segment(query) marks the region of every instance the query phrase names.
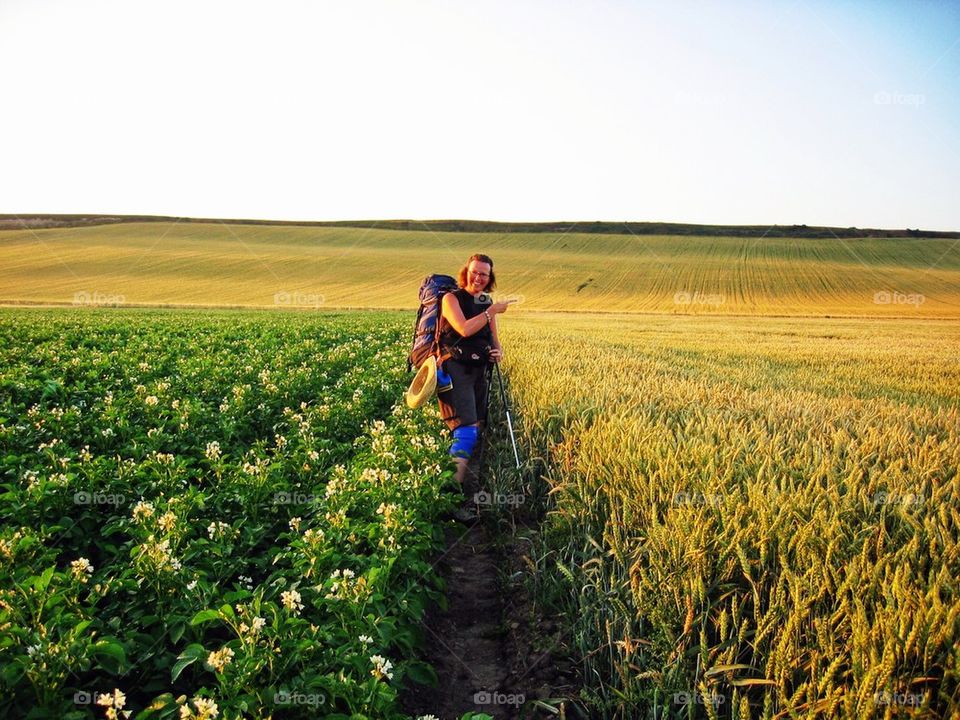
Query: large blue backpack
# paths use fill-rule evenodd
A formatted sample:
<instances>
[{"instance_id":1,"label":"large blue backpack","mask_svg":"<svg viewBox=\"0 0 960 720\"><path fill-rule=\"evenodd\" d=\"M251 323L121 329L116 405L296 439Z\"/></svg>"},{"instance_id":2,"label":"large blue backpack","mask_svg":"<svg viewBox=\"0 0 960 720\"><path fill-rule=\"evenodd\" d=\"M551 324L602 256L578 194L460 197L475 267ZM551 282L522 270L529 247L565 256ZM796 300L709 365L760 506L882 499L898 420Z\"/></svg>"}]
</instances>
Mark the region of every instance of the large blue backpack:
<instances>
[{"instance_id":1,"label":"large blue backpack","mask_svg":"<svg viewBox=\"0 0 960 720\"><path fill-rule=\"evenodd\" d=\"M414 328L412 347L407 364L408 373L411 369L418 369L427 358L438 350L438 333L442 299L445 294L458 289L457 281L449 275L434 274L426 277L421 285L419 293L420 304Z\"/></svg>"}]
</instances>

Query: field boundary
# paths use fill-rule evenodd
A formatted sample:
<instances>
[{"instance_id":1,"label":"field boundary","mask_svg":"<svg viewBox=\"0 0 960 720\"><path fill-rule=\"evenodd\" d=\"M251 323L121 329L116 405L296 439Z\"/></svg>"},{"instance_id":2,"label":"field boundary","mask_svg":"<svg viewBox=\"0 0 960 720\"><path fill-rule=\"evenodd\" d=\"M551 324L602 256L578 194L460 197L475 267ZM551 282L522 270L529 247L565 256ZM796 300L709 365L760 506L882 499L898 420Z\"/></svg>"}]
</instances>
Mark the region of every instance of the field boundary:
<instances>
[{"instance_id":1,"label":"field boundary","mask_svg":"<svg viewBox=\"0 0 960 720\"><path fill-rule=\"evenodd\" d=\"M178 310L213 310L317 313L359 312L410 313L415 315L416 307L412 305L408 307L338 306L331 305L320 308L265 305L146 303L124 303L118 306L98 305L77 305L71 302L52 302L0 299L0 308L73 309L82 310L105 309L114 310L137 309ZM690 313L641 311L624 311L541 309L515 311L514 317L522 317L519 313L541 316L555 314L570 316L595 316L608 318L617 316L638 317L714 318L820 319L827 320L868 320L960 322L960 316L933 316L813 314Z\"/></svg>"}]
</instances>

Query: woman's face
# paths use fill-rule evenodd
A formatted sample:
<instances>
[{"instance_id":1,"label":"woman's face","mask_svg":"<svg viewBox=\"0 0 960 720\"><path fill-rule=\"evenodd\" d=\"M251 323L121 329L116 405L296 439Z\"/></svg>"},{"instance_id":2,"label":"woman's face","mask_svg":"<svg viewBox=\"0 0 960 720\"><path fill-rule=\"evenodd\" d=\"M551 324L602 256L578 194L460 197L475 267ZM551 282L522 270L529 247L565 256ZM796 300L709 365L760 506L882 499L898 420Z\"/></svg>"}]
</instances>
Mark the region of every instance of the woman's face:
<instances>
[{"instance_id":1,"label":"woman's face","mask_svg":"<svg viewBox=\"0 0 960 720\"><path fill-rule=\"evenodd\" d=\"M490 279L491 265L482 261L472 260L468 265L466 290L472 294L476 294L485 291Z\"/></svg>"}]
</instances>

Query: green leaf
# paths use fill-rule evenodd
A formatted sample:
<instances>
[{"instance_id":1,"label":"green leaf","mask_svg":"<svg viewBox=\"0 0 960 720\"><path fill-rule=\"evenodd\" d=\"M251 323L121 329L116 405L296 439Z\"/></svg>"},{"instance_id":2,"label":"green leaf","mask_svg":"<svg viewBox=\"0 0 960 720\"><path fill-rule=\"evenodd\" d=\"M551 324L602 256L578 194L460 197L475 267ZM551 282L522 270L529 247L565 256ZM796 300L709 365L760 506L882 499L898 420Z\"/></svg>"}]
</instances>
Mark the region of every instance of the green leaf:
<instances>
[{"instance_id":1,"label":"green leaf","mask_svg":"<svg viewBox=\"0 0 960 720\"><path fill-rule=\"evenodd\" d=\"M15 661L5 665L0 673L0 677L5 681L8 686L13 686L22 678L25 672L25 667L19 662Z\"/></svg>"},{"instance_id":2,"label":"green leaf","mask_svg":"<svg viewBox=\"0 0 960 720\"><path fill-rule=\"evenodd\" d=\"M171 668L171 682L175 682L184 669L195 662L199 658L195 657L188 657L186 658L180 657Z\"/></svg>"},{"instance_id":3,"label":"green leaf","mask_svg":"<svg viewBox=\"0 0 960 720\"><path fill-rule=\"evenodd\" d=\"M98 658L101 666L111 672L119 672L127 664L127 660L125 650L122 644L112 639L101 639L93 645L93 654Z\"/></svg>"},{"instance_id":4,"label":"green leaf","mask_svg":"<svg viewBox=\"0 0 960 720\"><path fill-rule=\"evenodd\" d=\"M170 627L169 634L170 638L173 644L177 644L182 637L187 627L185 623L181 622L176 622Z\"/></svg>"},{"instance_id":5,"label":"green leaf","mask_svg":"<svg viewBox=\"0 0 960 720\"><path fill-rule=\"evenodd\" d=\"M51 566L44 571L40 576L35 576L31 579L35 589L41 594L46 589L50 582L56 569L55 566Z\"/></svg>"},{"instance_id":6,"label":"green leaf","mask_svg":"<svg viewBox=\"0 0 960 720\"><path fill-rule=\"evenodd\" d=\"M44 604L44 609L47 610L51 609L62 603L65 599L63 592L57 592L50 595Z\"/></svg>"},{"instance_id":7,"label":"green leaf","mask_svg":"<svg viewBox=\"0 0 960 720\"><path fill-rule=\"evenodd\" d=\"M192 627L212 620L219 619L221 615L221 611L212 609L206 609L196 613L189 623Z\"/></svg>"},{"instance_id":8,"label":"green leaf","mask_svg":"<svg viewBox=\"0 0 960 720\"><path fill-rule=\"evenodd\" d=\"M208 652L203 646L197 643L191 643L177 658L184 658L191 657L195 659L201 658L206 656Z\"/></svg>"},{"instance_id":9,"label":"green leaf","mask_svg":"<svg viewBox=\"0 0 960 720\"><path fill-rule=\"evenodd\" d=\"M708 670L704 673L705 677L710 677L719 674L739 670L747 670L754 669L752 666L744 664L729 664L725 665L717 665Z\"/></svg>"},{"instance_id":10,"label":"green leaf","mask_svg":"<svg viewBox=\"0 0 960 720\"><path fill-rule=\"evenodd\" d=\"M149 706L135 716L135 720L147 720L155 718L169 717L178 711L179 707L171 693L165 693L156 697Z\"/></svg>"},{"instance_id":11,"label":"green leaf","mask_svg":"<svg viewBox=\"0 0 960 720\"><path fill-rule=\"evenodd\" d=\"M732 685L737 686L767 685L776 686L777 682L773 680L761 678L745 678L741 679L735 679L730 681Z\"/></svg>"},{"instance_id":12,"label":"green leaf","mask_svg":"<svg viewBox=\"0 0 960 720\"><path fill-rule=\"evenodd\" d=\"M432 687L436 687L438 683L438 677L433 667L428 663L417 661L412 661L407 665L406 674L410 679L419 684Z\"/></svg>"},{"instance_id":13,"label":"green leaf","mask_svg":"<svg viewBox=\"0 0 960 720\"><path fill-rule=\"evenodd\" d=\"M208 654L204 647L196 642L187 646L187 648L178 656L177 661L171 668L171 682L174 682L185 668L201 658L205 658Z\"/></svg>"}]
</instances>

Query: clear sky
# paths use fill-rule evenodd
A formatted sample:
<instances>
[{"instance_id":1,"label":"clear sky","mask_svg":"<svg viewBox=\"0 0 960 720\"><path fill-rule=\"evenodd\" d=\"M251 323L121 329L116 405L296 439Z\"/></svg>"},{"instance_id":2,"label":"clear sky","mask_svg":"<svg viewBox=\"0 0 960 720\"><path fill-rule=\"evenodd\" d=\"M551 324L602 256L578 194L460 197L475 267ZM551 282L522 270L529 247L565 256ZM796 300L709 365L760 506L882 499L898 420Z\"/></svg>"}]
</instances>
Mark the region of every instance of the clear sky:
<instances>
[{"instance_id":1,"label":"clear sky","mask_svg":"<svg viewBox=\"0 0 960 720\"><path fill-rule=\"evenodd\" d=\"M0 213L108 213L287 219L465 218L499 220L611 220L824 225L960 230L960 3L811 0L740 2L432 1L0 0L1 143Z\"/></svg>"}]
</instances>

